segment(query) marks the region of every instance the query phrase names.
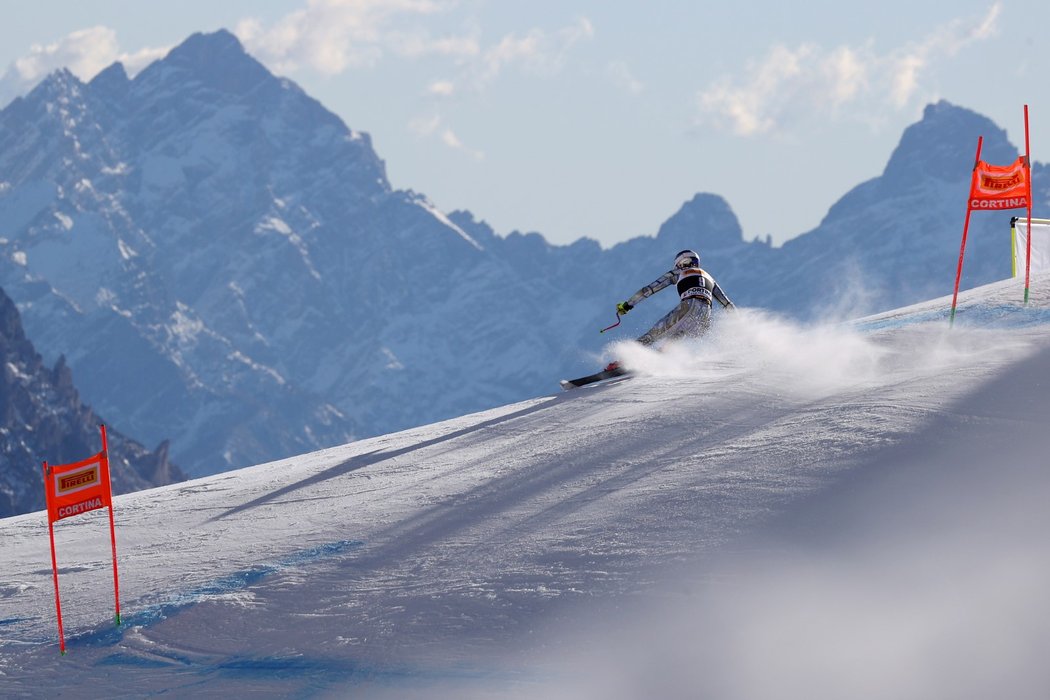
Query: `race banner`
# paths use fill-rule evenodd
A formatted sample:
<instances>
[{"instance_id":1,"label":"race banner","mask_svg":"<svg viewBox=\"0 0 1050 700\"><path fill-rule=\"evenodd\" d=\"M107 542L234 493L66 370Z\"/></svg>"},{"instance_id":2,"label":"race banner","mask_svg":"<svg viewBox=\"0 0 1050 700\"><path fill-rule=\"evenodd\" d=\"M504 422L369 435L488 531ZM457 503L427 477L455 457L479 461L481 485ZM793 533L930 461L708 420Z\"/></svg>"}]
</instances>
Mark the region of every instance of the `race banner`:
<instances>
[{"instance_id":1,"label":"race banner","mask_svg":"<svg viewBox=\"0 0 1050 700\"><path fill-rule=\"evenodd\" d=\"M45 465L45 481L49 521L53 523L62 519L111 505L111 494L108 455L104 451L86 460L68 465Z\"/></svg>"},{"instance_id":2,"label":"race banner","mask_svg":"<svg viewBox=\"0 0 1050 700\"><path fill-rule=\"evenodd\" d=\"M973 171L969 201L969 210L1003 210L1017 208L1027 208L1031 200L1030 170L1026 156L1019 156L1015 162L1006 166L997 166L978 160Z\"/></svg>"},{"instance_id":3,"label":"race banner","mask_svg":"<svg viewBox=\"0 0 1050 700\"><path fill-rule=\"evenodd\" d=\"M55 543L54 523L63 519L105 507L109 508L109 526L112 549L113 578L115 602L115 618L117 626L121 625L119 586L114 518L113 513L107 439L105 425L100 425L102 449L98 454L79 462L63 465L49 465L45 460L43 467L47 507L57 622L61 655L66 653L59 586L59 573Z\"/></svg>"}]
</instances>

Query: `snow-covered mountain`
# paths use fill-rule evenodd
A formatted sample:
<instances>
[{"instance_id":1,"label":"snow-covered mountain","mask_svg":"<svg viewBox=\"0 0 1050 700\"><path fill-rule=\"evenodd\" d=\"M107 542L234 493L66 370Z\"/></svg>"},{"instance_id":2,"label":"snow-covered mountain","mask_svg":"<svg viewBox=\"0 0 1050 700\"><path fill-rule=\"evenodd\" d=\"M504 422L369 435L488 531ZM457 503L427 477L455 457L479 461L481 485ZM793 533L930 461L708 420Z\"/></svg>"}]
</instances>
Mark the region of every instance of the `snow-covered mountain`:
<instances>
[{"instance_id":1,"label":"snow-covered mountain","mask_svg":"<svg viewBox=\"0 0 1050 700\"><path fill-rule=\"evenodd\" d=\"M17 309L9 297L0 290L0 447L0 518L41 509L45 504L41 465L46 460L54 464L66 464L87 458L100 450L100 417L80 400L70 369L61 357L53 368L46 367L33 345L25 336ZM118 494L185 480L180 468L168 461L168 444L163 442L152 452L112 427L108 429L112 487Z\"/></svg>"},{"instance_id":2,"label":"snow-covered mountain","mask_svg":"<svg viewBox=\"0 0 1050 700\"><path fill-rule=\"evenodd\" d=\"M850 323L806 324L750 309L731 316L702 344L683 344L661 355L633 347L620 348L638 375L605 386L560 393L268 464L115 499L124 625L114 629L107 521L100 511L58 523L56 534L69 655L58 656L45 514L35 513L0 521L4 578L0 586L0 673L5 697L89 696L451 698L815 698L1042 697L1046 688L1046 541L1050 528L1046 422L1050 419L1050 276L1034 278L1032 302L1024 307L1019 282L1010 280L964 292L954 329L945 320L946 297Z\"/></svg>"},{"instance_id":3,"label":"snow-covered mountain","mask_svg":"<svg viewBox=\"0 0 1050 700\"><path fill-rule=\"evenodd\" d=\"M980 134L990 161L1017 154L1003 131L983 117L945 103L934 105L906 133L883 175L848 192L819 227L778 248L745 238L728 204L715 194L697 194L652 235L640 237L606 250L586 238L570 246L551 246L538 233L499 235L468 212L442 213L420 193L393 189L367 134L350 128L291 82L278 78L245 53L233 34L196 34L131 80L117 63L86 84L62 70L0 112L0 284L19 305L29 336L50 362L65 354L86 401L147 443L171 439L173 458L194 474L210 473L429 422L537 395L562 375L590 372L606 340L595 332L610 323L614 305L662 272L677 249L696 248L735 301L807 317L828 310L872 311L926 298L951 288L972 151ZM965 286L1001 279L1010 271L1006 217L976 216ZM671 304L658 298L626 318L619 337L639 333ZM1036 169L1040 203L1047 200L1042 167Z\"/></svg>"}]
</instances>

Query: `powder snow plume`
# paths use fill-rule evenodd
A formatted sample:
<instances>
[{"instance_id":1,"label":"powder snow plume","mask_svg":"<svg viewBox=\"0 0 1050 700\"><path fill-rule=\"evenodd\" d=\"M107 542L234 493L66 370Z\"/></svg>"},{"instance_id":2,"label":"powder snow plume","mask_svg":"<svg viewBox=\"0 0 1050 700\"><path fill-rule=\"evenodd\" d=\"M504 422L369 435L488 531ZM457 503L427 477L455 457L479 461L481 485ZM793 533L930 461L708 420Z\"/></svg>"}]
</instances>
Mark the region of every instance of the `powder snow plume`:
<instances>
[{"instance_id":1,"label":"powder snow plume","mask_svg":"<svg viewBox=\"0 0 1050 700\"><path fill-rule=\"evenodd\" d=\"M607 348L605 358L618 359L627 367L640 374L656 378L723 381L730 376L760 377L794 398L815 398L879 383L889 375L916 370L948 370L983 353L1022 351L1030 345L1010 332L984 328L950 328L940 319L912 325L896 331L910 339L904 348L884 342L881 334L863 330L859 325L843 322L800 322L757 309L744 309L731 313L718 313L705 337L668 343L658 350L629 341L616 342Z\"/></svg>"}]
</instances>

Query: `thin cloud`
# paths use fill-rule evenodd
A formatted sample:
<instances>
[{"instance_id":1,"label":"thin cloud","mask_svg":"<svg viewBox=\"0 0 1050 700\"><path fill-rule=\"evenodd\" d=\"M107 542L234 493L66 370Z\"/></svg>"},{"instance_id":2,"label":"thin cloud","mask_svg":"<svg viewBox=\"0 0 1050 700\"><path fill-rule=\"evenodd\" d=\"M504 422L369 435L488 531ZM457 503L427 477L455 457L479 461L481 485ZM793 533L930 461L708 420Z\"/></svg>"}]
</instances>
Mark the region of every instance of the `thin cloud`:
<instances>
[{"instance_id":1,"label":"thin cloud","mask_svg":"<svg viewBox=\"0 0 1050 700\"><path fill-rule=\"evenodd\" d=\"M446 129L442 134L442 141L448 146L455 149L461 149L464 147L461 141L454 133L451 129Z\"/></svg>"},{"instance_id":2,"label":"thin cloud","mask_svg":"<svg viewBox=\"0 0 1050 700\"><path fill-rule=\"evenodd\" d=\"M457 135L453 132L451 128L445 128L441 135L442 142L451 149L463 152L472 158L479 161L484 160L484 152L469 148L465 145Z\"/></svg>"},{"instance_id":3,"label":"thin cloud","mask_svg":"<svg viewBox=\"0 0 1050 700\"><path fill-rule=\"evenodd\" d=\"M905 109L925 90L925 81L938 63L957 54L970 45L989 39L997 34L1002 5L997 1L979 20L955 20L936 29L921 41L898 48L884 54L876 53L872 41L860 46L838 46L830 50L809 42L795 47L774 45L760 61L752 61L746 66L744 78L718 80L696 96L701 124L723 128L743 137L780 130L816 111L836 113L847 107L862 107L866 115L875 113L887 103L894 109Z\"/></svg>"},{"instance_id":4,"label":"thin cloud","mask_svg":"<svg viewBox=\"0 0 1050 700\"><path fill-rule=\"evenodd\" d=\"M727 127L739 135L751 135L772 130L781 116L803 95L811 90L813 80L822 76L817 47L807 44L794 49L780 45L774 46L762 62L749 66L750 80L740 88L727 79L721 80L699 96L700 111L718 125Z\"/></svg>"},{"instance_id":5,"label":"thin cloud","mask_svg":"<svg viewBox=\"0 0 1050 700\"><path fill-rule=\"evenodd\" d=\"M581 17L574 23L553 32L535 28L523 34L507 34L496 44L485 51L471 67L474 85L480 89L498 77L506 68L515 65L533 73L552 74L559 72L563 67L568 53L577 43L594 37L594 28L589 19Z\"/></svg>"},{"instance_id":6,"label":"thin cloud","mask_svg":"<svg viewBox=\"0 0 1050 700\"><path fill-rule=\"evenodd\" d=\"M456 91L455 85L452 81L446 80L438 80L431 83L427 89L427 93L434 96L443 97L451 97Z\"/></svg>"},{"instance_id":7,"label":"thin cloud","mask_svg":"<svg viewBox=\"0 0 1050 700\"><path fill-rule=\"evenodd\" d=\"M119 53L116 32L111 28L99 26L75 31L58 41L45 45L36 44L31 47L29 54L18 59L13 64L13 69L19 79L28 83L38 81L54 70L65 67L79 77L86 79L92 77L115 60Z\"/></svg>"},{"instance_id":8,"label":"thin cloud","mask_svg":"<svg viewBox=\"0 0 1050 700\"><path fill-rule=\"evenodd\" d=\"M477 38L472 36L450 36L434 38L423 32L415 32L409 33L396 32L387 34L386 41L392 51L399 55L411 58L416 58L436 55L456 58L471 57L480 53L480 47Z\"/></svg>"},{"instance_id":9,"label":"thin cloud","mask_svg":"<svg viewBox=\"0 0 1050 700\"><path fill-rule=\"evenodd\" d=\"M459 34L433 35L425 23L456 8L455 3L432 0L309 0L304 6L268 26L253 16L236 23L234 32L249 51L277 72L294 72L305 68L329 75L336 75L351 69L373 66L387 54L412 59L439 57L450 59L459 74L458 83L468 83L476 90L482 90L509 68L514 67L537 74L552 74L560 71L574 45L595 36L591 21L584 17L553 31L539 28L506 34L494 43L484 46L477 27ZM446 97L451 81L437 81L431 85L431 94Z\"/></svg>"},{"instance_id":10,"label":"thin cloud","mask_svg":"<svg viewBox=\"0 0 1050 700\"><path fill-rule=\"evenodd\" d=\"M863 89L867 86L869 71L863 57L855 50L848 47L840 47L834 51L822 65L823 77L829 88L829 98L835 107L847 103L857 97Z\"/></svg>"},{"instance_id":11,"label":"thin cloud","mask_svg":"<svg viewBox=\"0 0 1050 700\"><path fill-rule=\"evenodd\" d=\"M619 60L608 63L607 74L613 83L628 93L634 95L640 94L644 89L644 85L632 72L626 62Z\"/></svg>"},{"instance_id":12,"label":"thin cloud","mask_svg":"<svg viewBox=\"0 0 1050 700\"><path fill-rule=\"evenodd\" d=\"M573 23L554 31L535 28L523 33L506 34L486 49L469 55L464 53L459 58L460 66L454 79L440 79L432 81L426 88L426 94L436 102L464 93L480 94L507 71L513 69L537 75L554 75L562 70L573 47L594 36L594 27L588 19L580 18ZM457 133L439 116L429 114L410 120L409 131L420 138L438 138L443 145L452 150L462 153L479 162L485 160L485 152L466 145Z\"/></svg>"},{"instance_id":13,"label":"thin cloud","mask_svg":"<svg viewBox=\"0 0 1050 700\"><path fill-rule=\"evenodd\" d=\"M409 121L408 130L417 137L423 139L437 137L442 144L450 149L463 153L477 161L484 160L485 156L484 152L467 146L452 128L448 126L439 114L426 115Z\"/></svg>"},{"instance_id":14,"label":"thin cloud","mask_svg":"<svg viewBox=\"0 0 1050 700\"><path fill-rule=\"evenodd\" d=\"M428 115L430 116L419 117L410 121L408 127L410 132L419 137L426 137L432 135L437 132L441 125L442 121L440 115Z\"/></svg>"},{"instance_id":15,"label":"thin cloud","mask_svg":"<svg viewBox=\"0 0 1050 700\"><path fill-rule=\"evenodd\" d=\"M290 72L306 67L328 75L335 75L351 68L373 65L387 52L410 57L429 55L469 56L477 54L479 50L476 40L471 37L431 37L424 29L408 30L400 26L408 20L436 15L448 9L448 3L431 0L309 0L305 7L288 14L269 27L265 27L257 18L246 18L236 25L235 32L249 51L279 72Z\"/></svg>"},{"instance_id":16,"label":"thin cloud","mask_svg":"<svg viewBox=\"0 0 1050 700\"><path fill-rule=\"evenodd\" d=\"M99 25L75 31L58 40L48 44L35 44L30 47L29 53L15 60L0 77L0 106L32 89L40 81L55 70L66 68L83 81L88 81L102 70L115 62L121 61L130 75L134 75L150 63L164 56L169 51L168 47L157 48L149 47L130 53L120 50L115 29Z\"/></svg>"},{"instance_id":17,"label":"thin cloud","mask_svg":"<svg viewBox=\"0 0 1050 700\"><path fill-rule=\"evenodd\" d=\"M892 84L891 97L896 107L904 107L920 88L922 72L940 58L954 56L971 44L993 38L998 32L998 21L1002 8L1001 3L997 2L991 6L987 14L975 24L956 20L937 30L920 43L908 47L889 59L892 73Z\"/></svg>"}]
</instances>

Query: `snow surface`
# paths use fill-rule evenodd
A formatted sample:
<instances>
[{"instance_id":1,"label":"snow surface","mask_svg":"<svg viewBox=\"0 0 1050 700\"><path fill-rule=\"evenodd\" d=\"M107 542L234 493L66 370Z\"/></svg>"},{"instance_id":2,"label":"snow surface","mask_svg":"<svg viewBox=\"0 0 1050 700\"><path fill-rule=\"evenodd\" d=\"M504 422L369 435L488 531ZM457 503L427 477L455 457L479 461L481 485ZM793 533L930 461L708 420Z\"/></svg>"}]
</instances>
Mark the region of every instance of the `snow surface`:
<instances>
[{"instance_id":1,"label":"snow surface","mask_svg":"<svg viewBox=\"0 0 1050 700\"><path fill-rule=\"evenodd\" d=\"M124 625L115 628L106 518L100 510L55 525L68 655L58 655L46 518L39 512L0 521L0 688L4 697L144 697L649 698L1042 698L1050 684L1048 632L1050 395L1050 278L1036 277L1027 308L1016 280L965 292L953 329L947 323L948 297L849 323L801 325L747 310L724 316L706 340L656 353L626 344L611 347L638 375L305 455L115 499Z\"/></svg>"}]
</instances>

